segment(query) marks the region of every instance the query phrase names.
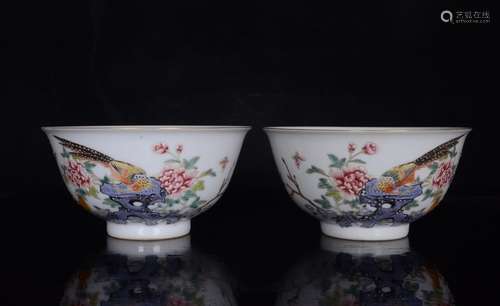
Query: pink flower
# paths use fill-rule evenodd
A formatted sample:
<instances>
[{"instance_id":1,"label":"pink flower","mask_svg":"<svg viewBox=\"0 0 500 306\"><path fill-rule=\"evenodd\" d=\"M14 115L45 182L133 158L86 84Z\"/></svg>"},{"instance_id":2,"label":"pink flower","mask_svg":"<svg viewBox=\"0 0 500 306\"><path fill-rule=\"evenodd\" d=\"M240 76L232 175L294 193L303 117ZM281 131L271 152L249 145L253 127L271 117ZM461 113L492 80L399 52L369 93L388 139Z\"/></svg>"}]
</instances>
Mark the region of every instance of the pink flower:
<instances>
[{"instance_id":1,"label":"pink flower","mask_svg":"<svg viewBox=\"0 0 500 306\"><path fill-rule=\"evenodd\" d=\"M69 160L65 170L66 176L70 182L79 188L83 188L86 189L90 187L91 185L91 180L83 165L77 162L70 160Z\"/></svg>"},{"instance_id":2,"label":"pink flower","mask_svg":"<svg viewBox=\"0 0 500 306\"><path fill-rule=\"evenodd\" d=\"M169 297L167 304L165 305L168 306L189 306L193 305L192 303L180 297L174 296Z\"/></svg>"},{"instance_id":3,"label":"pink flower","mask_svg":"<svg viewBox=\"0 0 500 306\"><path fill-rule=\"evenodd\" d=\"M348 151L349 153L353 153L356 149L356 144L352 143L349 143L348 146Z\"/></svg>"},{"instance_id":4,"label":"pink flower","mask_svg":"<svg viewBox=\"0 0 500 306\"><path fill-rule=\"evenodd\" d=\"M295 164L298 170L300 167L301 163L305 161L306 160L304 156L301 153L297 152L293 155L292 159L293 157Z\"/></svg>"},{"instance_id":5,"label":"pink flower","mask_svg":"<svg viewBox=\"0 0 500 306\"><path fill-rule=\"evenodd\" d=\"M223 170L225 170L225 167L226 169L228 162L229 164L229 160L227 156L226 156L220 161L219 162L219 163Z\"/></svg>"},{"instance_id":6,"label":"pink flower","mask_svg":"<svg viewBox=\"0 0 500 306\"><path fill-rule=\"evenodd\" d=\"M169 195L174 195L179 193L191 187L193 183L195 176L188 172L183 168L168 168L163 170L159 178L162 187L166 190Z\"/></svg>"},{"instance_id":7,"label":"pink flower","mask_svg":"<svg viewBox=\"0 0 500 306\"><path fill-rule=\"evenodd\" d=\"M372 142L368 142L363 146L362 150L365 154L370 155L376 154L377 150L377 146L376 144Z\"/></svg>"},{"instance_id":8,"label":"pink flower","mask_svg":"<svg viewBox=\"0 0 500 306\"><path fill-rule=\"evenodd\" d=\"M335 182L338 188L346 195L351 198L358 195L362 190L365 186L369 179L366 170L360 167L350 167L339 170L335 168L331 170L331 175Z\"/></svg>"},{"instance_id":9,"label":"pink flower","mask_svg":"<svg viewBox=\"0 0 500 306\"><path fill-rule=\"evenodd\" d=\"M178 154L182 153L183 149L183 145L182 144L178 144L176 147L176 151Z\"/></svg>"},{"instance_id":10,"label":"pink flower","mask_svg":"<svg viewBox=\"0 0 500 306\"><path fill-rule=\"evenodd\" d=\"M342 299L341 300L341 305L344 306L359 306L360 304L358 300L354 296L349 294Z\"/></svg>"},{"instance_id":11,"label":"pink flower","mask_svg":"<svg viewBox=\"0 0 500 306\"><path fill-rule=\"evenodd\" d=\"M159 144L154 145L153 149L154 151L155 152L159 154L164 154L168 152L169 148L167 144L161 143L157 143Z\"/></svg>"},{"instance_id":12,"label":"pink flower","mask_svg":"<svg viewBox=\"0 0 500 306\"><path fill-rule=\"evenodd\" d=\"M440 188L447 186L452 179L453 177L453 168L451 160L447 162L445 162L441 165L437 171L437 172L433 179L432 184L437 187Z\"/></svg>"}]
</instances>

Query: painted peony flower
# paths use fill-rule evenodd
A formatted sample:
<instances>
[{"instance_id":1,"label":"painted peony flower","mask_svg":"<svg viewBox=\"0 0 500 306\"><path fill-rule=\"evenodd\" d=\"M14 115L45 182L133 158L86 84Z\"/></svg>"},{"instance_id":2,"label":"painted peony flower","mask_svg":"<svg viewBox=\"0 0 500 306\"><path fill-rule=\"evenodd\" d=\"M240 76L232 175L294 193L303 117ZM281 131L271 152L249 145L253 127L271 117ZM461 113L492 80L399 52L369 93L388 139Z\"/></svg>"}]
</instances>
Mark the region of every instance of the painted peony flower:
<instances>
[{"instance_id":1,"label":"painted peony flower","mask_svg":"<svg viewBox=\"0 0 500 306\"><path fill-rule=\"evenodd\" d=\"M79 188L88 189L91 185L91 180L90 176L86 171L83 165L75 161L69 160L66 166L65 174L69 181L74 185Z\"/></svg>"},{"instance_id":2,"label":"painted peony flower","mask_svg":"<svg viewBox=\"0 0 500 306\"><path fill-rule=\"evenodd\" d=\"M159 154L164 154L168 152L169 148L167 144L159 143L155 145L154 144L153 151Z\"/></svg>"},{"instance_id":3,"label":"painted peony flower","mask_svg":"<svg viewBox=\"0 0 500 306\"><path fill-rule=\"evenodd\" d=\"M348 151L349 153L353 153L356 149L356 144L352 143L349 143L348 146Z\"/></svg>"},{"instance_id":4,"label":"painted peony flower","mask_svg":"<svg viewBox=\"0 0 500 306\"><path fill-rule=\"evenodd\" d=\"M444 163L438 168L437 172L432 181L433 186L435 186L439 188L443 188L449 184L453 177L453 168L452 161L449 161Z\"/></svg>"},{"instance_id":5,"label":"painted peony flower","mask_svg":"<svg viewBox=\"0 0 500 306\"><path fill-rule=\"evenodd\" d=\"M362 190L365 186L369 179L369 177L365 169L358 167L349 167L340 170L333 168L330 175L334 180L338 189L342 191L346 196L351 198L357 196Z\"/></svg>"},{"instance_id":6,"label":"painted peony flower","mask_svg":"<svg viewBox=\"0 0 500 306\"><path fill-rule=\"evenodd\" d=\"M369 142L365 144L362 149L363 152L368 155L372 155L377 153L377 146L376 144L372 142Z\"/></svg>"},{"instance_id":7,"label":"painted peony flower","mask_svg":"<svg viewBox=\"0 0 500 306\"><path fill-rule=\"evenodd\" d=\"M162 187L166 190L169 195L174 195L182 192L187 189L191 187L194 181L196 175L194 173L190 172L183 168L179 167L180 168L167 168L163 170L159 178Z\"/></svg>"}]
</instances>

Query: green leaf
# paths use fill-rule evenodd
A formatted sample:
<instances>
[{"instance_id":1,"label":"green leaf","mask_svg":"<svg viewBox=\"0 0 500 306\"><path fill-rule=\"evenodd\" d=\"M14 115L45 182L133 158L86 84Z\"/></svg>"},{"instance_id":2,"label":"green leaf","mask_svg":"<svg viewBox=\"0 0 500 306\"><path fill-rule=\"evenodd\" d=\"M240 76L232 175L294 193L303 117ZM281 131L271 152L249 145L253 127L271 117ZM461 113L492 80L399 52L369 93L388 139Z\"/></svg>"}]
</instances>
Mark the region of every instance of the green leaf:
<instances>
[{"instance_id":1,"label":"green leaf","mask_svg":"<svg viewBox=\"0 0 500 306\"><path fill-rule=\"evenodd\" d=\"M63 148L63 152L61 154L62 157L65 158L69 158L70 156L70 155L64 147Z\"/></svg>"},{"instance_id":2,"label":"green leaf","mask_svg":"<svg viewBox=\"0 0 500 306\"><path fill-rule=\"evenodd\" d=\"M356 285L351 285L345 292L345 293L350 294L354 296L357 296L358 295L360 290L359 291L360 287L359 289L360 286Z\"/></svg>"},{"instance_id":3,"label":"green leaf","mask_svg":"<svg viewBox=\"0 0 500 306\"><path fill-rule=\"evenodd\" d=\"M429 175L431 175L435 173L437 171L438 167L438 163L434 162L435 163L432 163L429 167L431 170Z\"/></svg>"},{"instance_id":4,"label":"green leaf","mask_svg":"<svg viewBox=\"0 0 500 306\"><path fill-rule=\"evenodd\" d=\"M165 161L163 162L165 163L181 163L181 161L177 159L169 159Z\"/></svg>"},{"instance_id":5,"label":"green leaf","mask_svg":"<svg viewBox=\"0 0 500 306\"><path fill-rule=\"evenodd\" d=\"M410 203L406 204L403 208L403 210L409 210L414 207L418 207L419 206L418 202L417 202L414 200L413 199Z\"/></svg>"},{"instance_id":6,"label":"green leaf","mask_svg":"<svg viewBox=\"0 0 500 306\"><path fill-rule=\"evenodd\" d=\"M448 151L448 155L449 153L450 158L453 158L458 154L456 150L456 146L453 146L453 149Z\"/></svg>"},{"instance_id":7,"label":"green leaf","mask_svg":"<svg viewBox=\"0 0 500 306\"><path fill-rule=\"evenodd\" d=\"M338 157L333 154L328 154L328 158L329 158L331 162L330 167L341 168L345 165L346 159L346 158L339 159Z\"/></svg>"},{"instance_id":8,"label":"green leaf","mask_svg":"<svg viewBox=\"0 0 500 306\"><path fill-rule=\"evenodd\" d=\"M351 160L350 162L355 163L366 164L366 162L360 159L353 159L355 160Z\"/></svg>"},{"instance_id":9,"label":"green leaf","mask_svg":"<svg viewBox=\"0 0 500 306\"><path fill-rule=\"evenodd\" d=\"M87 194L85 190L80 188L78 188L77 190L76 188L76 193L81 196L85 196Z\"/></svg>"},{"instance_id":10,"label":"green leaf","mask_svg":"<svg viewBox=\"0 0 500 306\"><path fill-rule=\"evenodd\" d=\"M352 199L354 200L344 200L343 204L351 206L353 208L360 204L359 199L357 198Z\"/></svg>"},{"instance_id":11,"label":"green leaf","mask_svg":"<svg viewBox=\"0 0 500 306\"><path fill-rule=\"evenodd\" d=\"M92 173L92 169L96 166L94 163L87 161L85 161L84 164L84 166L87 172Z\"/></svg>"},{"instance_id":12,"label":"green leaf","mask_svg":"<svg viewBox=\"0 0 500 306\"><path fill-rule=\"evenodd\" d=\"M322 195L321 198L322 199L314 199L314 202L320 205L321 205L322 208L327 209L332 207L329 201L326 197Z\"/></svg>"},{"instance_id":13,"label":"green leaf","mask_svg":"<svg viewBox=\"0 0 500 306\"><path fill-rule=\"evenodd\" d=\"M87 193L88 195L93 197L97 199L99 199L98 194L98 192L95 186L91 186L88 191Z\"/></svg>"},{"instance_id":14,"label":"green leaf","mask_svg":"<svg viewBox=\"0 0 500 306\"><path fill-rule=\"evenodd\" d=\"M195 165L199 159L199 157L197 156L189 160L183 159L183 164L184 168L189 169L195 168L194 167Z\"/></svg>"},{"instance_id":15,"label":"green leaf","mask_svg":"<svg viewBox=\"0 0 500 306\"><path fill-rule=\"evenodd\" d=\"M216 174L212 169L209 169L201 173L199 177L210 176L214 176L215 178Z\"/></svg>"},{"instance_id":16,"label":"green leaf","mask_svg":"<svg viewBox=\"0 0 500 306\"><path fill-rule=\"evenodd\" d=\"M101 180L100 178L100 182L103 184L107 184L111 182L110 181L109 177L105 175Z\"/></svg>"},{"instance_id":17,"label":"green leaf","mask_svg":"<svg viewBox=\"0 0 500 306\"><path fill-rule=\"evenodd\" d=\"M329 191L325 194L325 196L333 198L337 203L341 201L343 198L340 193L339 191L333 189Z\"/></svg>"},{"instance_id":18,"label":"green leaf","mask_svg":"<svg viewBox=\"0 0 500 306\"><path fill-rule=\"evenodd\" d=\"M430 189L426 189L424 193L424 197L423 197L422 201L424 201L433 196L432 190Z\"/></svg>"},{"instance_id":19,"label":"green leaf","mask_svg":"<svg viewBox=\"0 0 500 306\"><path fill-rule=\"evenodd\" d=\"M107 199L104 199L102 203L105 205L106 205L110 206L114 208L114 207L118 207L119 205L118 203L114 201L109 198L105 198Z\"/></svg>"},{"instance_id":20,"label":"green leaf","mask_svg":"<svg viewBox=\"0 0 500 306\"><path fill-rule=\"evenodd\" d=\"M201 180L197 182L191 187L191 190L194 192L200 191L205 189L204 183L205 182Z\"/></svg>"},{"instance_id":21,"label":"green leaf","mask_svg":"<svg viewBox=\"0 0 500 306\"><path fill-rule=\"evenodd\" d=\"M200 201L200 197L196 197L196 199L191 203L190 207L193 208L198 208L202 203L202 201Z\"/></svg>"},{"instance_id":22,"label":"green leaf","mask_svg":"<svg viewBox=\"0 0 500 306\"><path fill-rule=\"evenodd\" d=\"M188 190L183 194L182 199L184 201L188 201L190 198L197 197L197 196L192 190Z\"/></svg>"},{"instance_id":23,"label":"green leaf","mask_svg":"<svg viewBox=\"0 0 500 306\"><path fill-rule=\"evenodd\" d=\"M171 207L178 203L179 201L177 200L173 200L175 199L169 198L167 196L166 200L166 204L170 207Z\"/></svg>"},{"instance_id":24,"label":"green leaf","mask_svg":"<svg viewBox=\"0 0 500 306\"><path fill-rule=\"evenodd\" d=\"M338 163L339 159L336 155L332 154L328 154L328 158L330 159L331 163Z\"/></svg>"},{"instance_id":25,"label":"green leaf","mask_svg":"<svg viewBox=\"0 0 500 306\"><path fill-rule=\"evenodd\" d=\"M325 172L321 169L313 165L308 169L307 168L306 173L310 174L315 173L325 174L323 173Z\"/></svg>"},{"instance_id":26,"label":"green leaf","mask_svg":"<svg viewBox=\"0 0 500 306\"><path fill-rule=\"evenodd\" d=\"M319 179L318 188L323 189L329 189L333 188L333 187L326 178L321 178Z\"/></svg>"}]
</instances>

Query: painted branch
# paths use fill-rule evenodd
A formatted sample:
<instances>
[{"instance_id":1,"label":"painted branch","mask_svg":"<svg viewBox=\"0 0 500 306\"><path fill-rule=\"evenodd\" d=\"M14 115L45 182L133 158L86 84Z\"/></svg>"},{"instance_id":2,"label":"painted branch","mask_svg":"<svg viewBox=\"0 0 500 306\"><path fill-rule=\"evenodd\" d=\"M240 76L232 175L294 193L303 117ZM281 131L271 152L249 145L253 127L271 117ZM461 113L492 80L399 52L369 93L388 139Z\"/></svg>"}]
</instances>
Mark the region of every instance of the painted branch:
<instances>
[{"instance_id":1,"label":"painted branch","mask_svg":"<svg viewBox=\"0 0 500 306\"><path fill-rule=\"evenodd\" d=\"M294 186L295 184L296 189L292 188L288 183L285 184L290 191L290 196L296 195L300 197L304 200L308 202L312 207L316 209L317 213L321 214L322 215L330 215L324 209L320 207L314 202L305 196L301 191L298 183L296 180L296 176L292 174L284 158L282 158L282 161L288 173L287 177L289 181L293 183Z\"/></svg>"}]
</instances>

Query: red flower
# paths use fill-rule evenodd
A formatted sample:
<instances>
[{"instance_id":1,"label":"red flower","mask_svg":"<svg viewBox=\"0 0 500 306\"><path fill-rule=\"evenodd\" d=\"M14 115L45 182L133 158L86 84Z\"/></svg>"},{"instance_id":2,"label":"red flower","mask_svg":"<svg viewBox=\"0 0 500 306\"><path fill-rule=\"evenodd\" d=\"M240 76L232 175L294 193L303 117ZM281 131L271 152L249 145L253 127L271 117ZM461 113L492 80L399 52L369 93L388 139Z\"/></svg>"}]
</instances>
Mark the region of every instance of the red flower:
<instances>
[{"instance_id":1,"label":"red flower","mask_svg":"<svg viewBox=\"0 0 500 306\"><path fill-rule=\"evenodd\" d=\"M159 143L155 145L154 145L153 149L156 153L161 154L167 153L169 149L168 145L167 144Z\"/></svg>"},{"instance_id":2,"label":"red flower","mask_svg":"<svg viewBox=\"0 0 500 306\"><path fill-rule=\"evenodd\" d=\"M176 151L178 154L182 153L183 149L183 145L181 144L180 144L176 146Z\"/></svg>"},{"instance_id":3,"label":"red flower","mask_svg":"<svg viewBox=\"0 0 500 306\"><path fill-rule=\"evenodd\" d=\"M336 183L338 189L339 189L349 197L353 197L358 195L365 186L369 179L369 177L364 169L360 167L349 167L340 170L338 169L332 169L331 175Z\"/></svg>"},{"instance_id":4,"label":"red flower","mask_svg":"<svg viewBox=\"0 0 500 306\"><path fill-rule=\"evenodd\" d=\"M348 151L349 153L353 153L356 149L356 144L352 143L349 143L348 146Z\"/></svg>"},{"instance_id":5,"label":"red flower","mask_svg":"<svg viewBox=\"0 0 500 306\"><path fill-rule=\"evenodd\" d=\"M376 144L372 142L368 142L363 146L362 150L365 154L370 155L376 154L377 150L377 146Z\"/></svg>"},{"instance_id":6,"label":"red flower","mask_svg":"<svg viewBox=\"0 0 500 306\"><path fill-rule=\"evenodd\" d=\"M69 159L66 169L65 174L66 172L66 176L70 182L79 188L83 188L86 189L90 187L91 185L91 180L84 167L84 166L77 162L70 160Z\"/></svg>"},{"instance_id":7,"label":"red flower","mask_svg":"<svg viewBox=\"0 0 500 306\"><path fill-rule=\"evenodd\" d=\"M433 179L432 184L438 188L442 188L448 185L452 179L453 177L453 166L451 160L447 162L446 162L441 165L437 171L437 172Z\"/></svg>"},{"instance_id":8,"label":"red flower","mask_svg":"<svg viewBox=\"0 0 500 306\"><path fill-rule=\"evenodd\" d=\"M194 180L194 176L189 173L183 168L168 168L164 169L159 178L162 186L166 191L170 195L177 194L187 189L192 185Z\"/></svg>"}]
</instances>

